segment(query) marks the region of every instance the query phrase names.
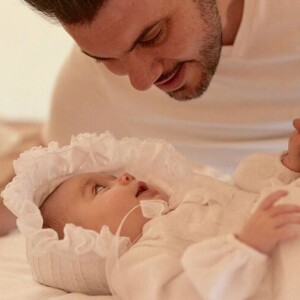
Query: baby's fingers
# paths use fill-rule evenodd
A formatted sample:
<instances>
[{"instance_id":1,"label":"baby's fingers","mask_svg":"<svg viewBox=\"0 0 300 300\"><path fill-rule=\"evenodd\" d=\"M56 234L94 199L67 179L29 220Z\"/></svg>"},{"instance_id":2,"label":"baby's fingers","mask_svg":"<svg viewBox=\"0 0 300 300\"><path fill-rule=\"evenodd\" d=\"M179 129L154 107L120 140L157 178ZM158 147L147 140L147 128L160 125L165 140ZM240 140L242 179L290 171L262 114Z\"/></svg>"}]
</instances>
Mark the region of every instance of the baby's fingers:
<instances>
[{"instance_id":1,"label":"baby's fingers","mask_svg":"<svg viewBox=\"0 0 300 300\"><path fill-rule=\"evenodd\" d=\"M278 190L268 195L262 202L258 207L258 210L266 210L270 208L278 201L283 197L287 195L288 193L287 191L283 190Z\"/></svg>"},{"instance_id":2,"label":"baby's fingers","mask_svg":"<svg viewBox=\"0 0 300 300\"><path fill-rule=\"evenodd\" d=\"M285 226L292 224L296 224L300 225L300 215L298 214L285 214L277 216L275 220L274 219L274 224L275 228L277 228ZM299 225L299 229L300 231L300 227Z\"/></svg>"},{"instance_id":3,"label":"baby's fingers","mask_svg":"<svg viewBox=\"0 0 300 300\"><path fill-rule=\"evenodd\" d=\"M277 233L277 238L278 242L286 241L287 240L294 239L298 237L299 237L299 231L293 226L294 227L288 226L284 226L286 227L282 227ZM299 228L300 230L300 227Z\"/></svg>"},{"instance_id":4,"label":"baby's fingers","mask_svg":"<svg viewBox=\"0 0 300 300\"><path fill-rule=\"evenodd\" d=\"M273 217L275 217L282 214L296 213L300 213L300 206L296 205L288 204L280 204L282 205L277 205L271 208L270 212L270 216Z\"/></svg>"}]
</instances>

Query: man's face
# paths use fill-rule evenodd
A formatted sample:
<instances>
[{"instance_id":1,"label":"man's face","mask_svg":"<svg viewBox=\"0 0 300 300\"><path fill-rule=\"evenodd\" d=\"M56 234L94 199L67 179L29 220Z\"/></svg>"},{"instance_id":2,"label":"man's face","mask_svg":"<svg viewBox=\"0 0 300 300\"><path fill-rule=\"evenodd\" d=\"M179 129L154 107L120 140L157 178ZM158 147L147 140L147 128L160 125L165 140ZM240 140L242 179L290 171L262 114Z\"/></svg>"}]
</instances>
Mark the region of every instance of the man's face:
<instances>
[{"instance_id":1,"label":"man's face","mask_svg":"<svg viewBox=\"0 0 300 300\"><path fill-rule=\"evenodd\" d=\"M121 0L109 0L90 25L63 25L77 43L84 53L95 58L100 62L104 63L109 70L118 75L128 75L133 87L139 90L145 90L155 85L176 99L181 100L191 99L199 96L206 90L218 64L221 50L222 38L221 22L217 10L215 0Z\"/></svg>"}]
</instances>

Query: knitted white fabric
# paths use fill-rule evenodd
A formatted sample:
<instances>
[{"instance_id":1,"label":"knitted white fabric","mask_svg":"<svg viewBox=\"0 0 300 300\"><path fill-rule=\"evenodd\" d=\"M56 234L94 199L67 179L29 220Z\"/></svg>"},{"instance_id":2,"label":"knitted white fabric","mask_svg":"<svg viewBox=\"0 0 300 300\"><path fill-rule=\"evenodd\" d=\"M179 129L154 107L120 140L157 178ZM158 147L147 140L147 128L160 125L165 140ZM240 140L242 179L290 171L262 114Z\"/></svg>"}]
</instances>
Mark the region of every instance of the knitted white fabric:
<instances>
[{"instance_id":1,"label":"knitted white fabric","mask_svg":"<svg viewBox=\"0 0 300 300\"><path fill-rule=\"evenodd\" d=\"M64 228L64 238L59 240L57 233L51 229L43 229L43 220L39 208L46 197L63 181L72 175L87 172L108 172L118 176L127 171L139 179L155 185L169 195L173 193L176 187L192 180L193 176L192 168L188 161L170 145L161 140L147 140L141 141L135 138L127 138L117 141L109 132L100 135L92 134L82 134L72 138L70 145L59 147L57 143L53 142L46 147L36 147L21 154L18 160L14 162L16 176L7 186L2 195L5 204L17 217L17 225L21 233L26 237L27 245L27 257L35 280L45 285L71 292L80 292L88 294L110 294L106 273L106 262L111 250L112 245L116 240L107 226L103 226L99 233L70 224L66 224ZM117 237L119 254L124 253L130 246L130 240L126 237Z\"/></svg>"}]
</instances>

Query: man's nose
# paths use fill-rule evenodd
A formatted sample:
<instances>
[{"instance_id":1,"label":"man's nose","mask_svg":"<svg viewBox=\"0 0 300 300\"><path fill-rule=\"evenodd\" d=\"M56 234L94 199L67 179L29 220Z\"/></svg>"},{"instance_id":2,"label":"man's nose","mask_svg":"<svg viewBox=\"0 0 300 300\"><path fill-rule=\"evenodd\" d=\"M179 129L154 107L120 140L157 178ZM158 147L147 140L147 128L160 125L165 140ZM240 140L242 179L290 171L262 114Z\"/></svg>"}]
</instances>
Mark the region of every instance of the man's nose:
<instances>
[{"instance_id":1,"label":"man's nose","mask_svg":"<svg viewBox=\"0 0 300 300\"><path fill-rule=\"evenodd\" d=\"M125 173L121 175L118 179L118 180L120 183L125 185L135 180L135 177L128 173Z\"/></svg>"},{"instance_id":2,"label":"man's nose","mask_svg":"<svg viewBox=\"0 0 300 300\"><path fill-rule=\"evenodd\" d=\"M125 62L128 75L132 86L139 91L143 91L149 89L157 80L161 76L163 72L163 67L161 63L157 59L147 56L139 56L134 53L130 53L128 57Z\"/></svg>"}]
</instances>

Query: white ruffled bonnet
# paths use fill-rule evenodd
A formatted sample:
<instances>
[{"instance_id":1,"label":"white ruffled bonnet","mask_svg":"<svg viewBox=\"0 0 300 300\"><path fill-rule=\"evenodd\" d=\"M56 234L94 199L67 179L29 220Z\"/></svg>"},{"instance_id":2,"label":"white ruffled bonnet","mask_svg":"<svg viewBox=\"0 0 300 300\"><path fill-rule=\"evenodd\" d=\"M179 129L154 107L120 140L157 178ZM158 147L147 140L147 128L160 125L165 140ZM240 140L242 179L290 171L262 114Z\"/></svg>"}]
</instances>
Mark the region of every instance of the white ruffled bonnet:
<instances>
[{"instance_id":1,"label":"white ruffled bonnet","mask_svg":"<svg viewBox=\"0 0 300 300\"><path fill-rule=\"evenodd\" d=\"M17 225L21 233L26 237L27 249L27 257L35 280L45 285L71 292L80 292L88 294L110 294L106 272L106 261L111 252L114 236L105 225L99 233L70 224L66 224L64 230L64 238L59 240L57 233L51 229L43 229L43 220L39 208L41 204L36 196L41 187L46 185L46 192L43 199L61 182L71 175L87 172L108 172L118 176L124 172L128 172L140 180L153 184L164 191L167 195L172 195L178 186L190 181L193 177L192 167L184 157L165 141L148 139L143 141L133 138L115 139L110 133L106 132L100 135L92 134L81 134L72 138L70 144L60 148L57 143L53 142L46 147L36 147L21 154L18 160L14 162L16 176L2 193L4 203L17 217ZM124 253L130 246L130 240L126 237L118 237L118 254Z\"/></svg>"}]
</instances>

